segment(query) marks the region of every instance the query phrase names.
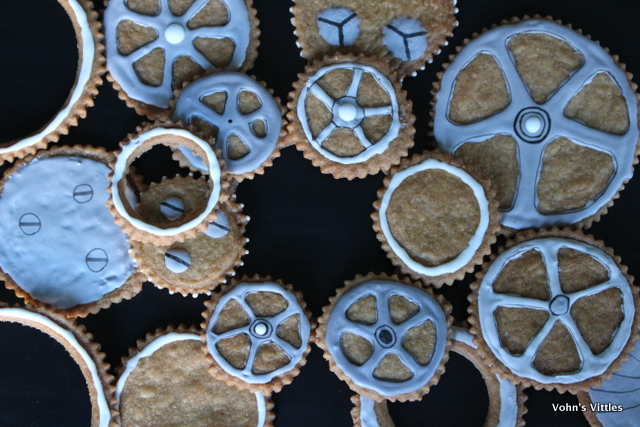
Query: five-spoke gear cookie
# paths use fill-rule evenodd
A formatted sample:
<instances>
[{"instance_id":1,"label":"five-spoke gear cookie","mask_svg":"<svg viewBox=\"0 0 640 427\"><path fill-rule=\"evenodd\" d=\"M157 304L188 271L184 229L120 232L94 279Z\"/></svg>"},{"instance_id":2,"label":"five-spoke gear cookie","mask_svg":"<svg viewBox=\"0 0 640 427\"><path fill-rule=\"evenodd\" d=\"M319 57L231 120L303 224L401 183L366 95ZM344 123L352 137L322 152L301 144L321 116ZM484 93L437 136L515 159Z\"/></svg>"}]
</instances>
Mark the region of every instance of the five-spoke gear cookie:
<instances>
[{"instance_id":1,"label":"five-spoke gear cookie","mask_svg":"<svg viewBox=\"0 0 640 427\"><path fill-rule=\"evenodd\" d=\"M451 333L451 306L441 297L436 297L407 280L402 281L394 276L368 274L347 282L323 309L323 314L318 320L317 343L324 351L324 357L329 361L330 369L354 391L376 401L387 399L393 401L419 400L436 383L443 372L451 343L449 337Z\"/></svg>"},{"instance_id":2,"label":"five-spoke gear cookie","mask_svg":"<svg viewBox=\"0 0 640 427\"><path fill-rule=\"evenodd\" d=\"M324 173L331 174L336 178L363 178L368 175L388 170L391 166L399 163L413 145L415 117L411 113L411 103L387 63L372 57L345 55L335 55L315 62L305 68L305 72L294 85L294 91L289 94L288 139L316 166Z\"/></svg>"},{"instance_id":3,"label":"five-spoke gear cookie","mask_svg":"<svg viewBox=\"0 0 640 427\"><path fill-rule=\"evenodd\" d=\"M283 386L289 384L306 362L306 356L310 350L310 338L314 325L300 293L293 290L291 286L271 279L255 276L232 281L230 285L225 286L206 303L208 310L202 314L205 318L203 338L210 363L210 371L213 376L239 388L266 393L280 391Z\"/></svg>"},{"instance_id":4,"label":"five-spoke gear cookie","mask_svg":"<svg viewBox=\"0 0 640 427\"><path fill-rule=\"evenodd\" d=\"M620 368L638 335L638 288L632 285L632 279L609 248L589 236L566 229L553 229L537 232L529 231L516 235L491 262L486 263L478 279L472 286L470 313L471 330L476 336L475 341L494 371L516 383L541 389L576 392L601 384L601 380Z\"/></svg>"},{"instance_id":5,"label":"five-spoke gear cookie","mask_svg":"<svg viewBox=\"0 0 640 427\"><path fill-rule=\"evenodd\" d=\"M442 153L429 152L402 160L399 166L393 167L384 181L384 187L378 191L378 198L374 205L376 210L372 215L374 229L392 263L415 279L439 287L444 284L451 285L454 280L460 280L476 266L482 263L483 257L491 252L490 245L496 241L496 235L500 230L495 190L491 189L489 181L470 171L461 161Z\"/></svg>"},{"instance_id":6,"label":"five-spoke gear cookie","mask_svg":"<svg viewBox=\"0 0 640 427\"><path fill-rule=\"evenodd\" d=\"M107 0L104 16L108 77L123 100L139 114L153 119L170 117L169 101L173 98L173 90L181 88L183 84L208 71L225 69L246 71L252 67L257 56L258 36L259 32L255 9L251 8L251 0Z\"/></svg>"},{"instance_id":7,"label":"five-spoke gear cookie","mask_svg":"<svg viewBox=\"0 0 640 427\"><path fill-rule=\"evenodd\" d=\"M501 224L512 229L520 229L559 226L587 227L605 213L632 174L637 158L639 136L637 86L620 63L596 42L565 26L547 19L514 19L483 33L467 42L453 59L434 86L433 127L438 146L486 174L496 186L503 214Z\"/></svg>"}]
</instances>

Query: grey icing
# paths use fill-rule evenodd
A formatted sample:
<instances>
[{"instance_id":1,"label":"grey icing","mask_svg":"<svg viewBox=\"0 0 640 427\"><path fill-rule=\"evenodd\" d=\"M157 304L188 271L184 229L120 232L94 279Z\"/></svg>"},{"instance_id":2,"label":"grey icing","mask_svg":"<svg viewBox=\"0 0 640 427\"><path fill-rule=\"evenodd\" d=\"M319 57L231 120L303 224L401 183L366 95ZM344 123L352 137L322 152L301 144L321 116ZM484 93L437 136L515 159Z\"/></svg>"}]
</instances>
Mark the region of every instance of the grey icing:
<instances>
[{"instance_id":1,"label":"grey icing","mask_svg":"<svg viewBox=\"0 0 640 427\"><path fill-rule=\"evenodd\" d=\"M359 27L359 20L355 12L347 8L331 8L323 10L318 16L317 23L320 35L331 45L344 47L353 45L360 32Z\"/></svg>"},{"instance_id":2,"label":"grey icing","mask_svg":"<svg viewBox=\"0 0 640 427\"><path fill-rule=\"evenodd\" d=\"M515 25L504 25L487 32L473 40L461 50L443 74L434 114L434 134L440 149L453 153L465 142L480 142L498 134L509 134L516 140L520 174L513 206L502 214L501 224L516 229L547 227L572 224L595 214L610 201L624 182L631 177L636 145L639 135L637 116L637 100L624 72L615 63L610 55L595 42L564 26L545 20L528 20ZM544 215L537 210L538 198L536 189L540 176L544 151L548 143L559 137L565 137L575 143L609 154L613 160L615 170L607 188L595 200L588 203L584 208L552 215ZM565 41L583 55L585 63L576 71L540 106L532 99L526 86L516 70L514 60L506 44L512 36L527 32L545 33ZM461 70L480 53L491 54L502 69L510 94L510 104L502 111L486 119L467 125L456 124L450 120L448 114L456 79ZM606 72L619 87L626 103L630 122L628 130L623 135L614 135L591 128L577 121L565 117L563 112L570 99L600 72ZM515 120L535 109L539 110L538 119L545 135L537 135L534 129L527 131L527 121Z\"/></svg>"},{"instance_id":3,"label":"grey icing","mask_svg":"<svg viewBox=\"0 0 640 427\"><path fill-rule=\"evenodd\" d=\"M375 410L375 401L364 396L360 395L359 397L360 401L360 422L362 427L380 427ZM386 401L384 404L386 405Z\"/></svg>"},{"instance_id":4,"label":"grey icing","mask_svg":"<svg viewBox=\"0 0 640 427\"><path fill-rule=\"evenodd\" d=\"M371 280L354 287L341 296L333 310L327 326L326 345L336 364L356 385L374 391L384 397L389 397L412 392L427 384L436 372L444 355L447 341L447 321L443 310L434 299L422 290L390 281L380 280ZM402 342L407 331L427 321L431 321L435 329L436 338L433 354L428 364L424 366L420 365L411 354L404 349ZM373 346L373 351L369 359L360 366L351 363L342 351L341 338L346 331L355 334L368 340ZM386 355L396 354L413 375L410 379L400 382L391 382L375 378L373 372ZM367 325L351 321L346 315L347 310L357 301L372 294L376 298L377 320L373 325ZM418 306L420 311L397 326L391 319L388 302L391 295L398 295L406 298ZM386 340L382 331L391 331L394 339L390 341Z\"/></svg>"},{"instance_id":5,"label":"grey icing","mask_svg":"<svg viewBox=\"0 0 640 427\"><path fill-rule=\"evenodd\" d=\"M176 219L181 216L184 212L184 203L182 199L175 197L170 197L161 202L160 207L160 211L167 219L172 220Z\"/></svg>"},{"instance_id":6,"label":"grey icing","mask_svg":"<svg viewBox=\"0 0 640 427\"><path fill-rule=\"evenodd\" d=\"M105 164L90 159L78 157L52 157L48 158L37 158L21 167L7 180L0 198L0 239L12 245L0 245L0 264L3 270L25 291L35 299L59 308L67 308L95 301L124 284L133 271L135 265L129 254L129 245L119 226L115 224L106 206L109 169ZM77 188L92 188L94 194L89 200L81 199L83 203L78 202Z\"/></svg>"},{"instance_id":7,"label":"grey icing","mask_svg":"<svg viewBox=\"0 0 640 427\"><path fill-rule=\"evenodd\" d=\"M307 82L301 91L296 111L306 137L312 146L325 157L334 162L345 164L353 164L363 162L378 154L383 153L397 136L401 127L396 96L393 86L383 74L373 67L354 63L342 63L327 66L320 69ZM364 149L361 153L350 157L339 157L323 147L324 143L334 130L339 128L346 128L351 129ZM385 91L391 100L391 104L387 106L364 108L359 105L356 98L358 93L358 89L365 73L369 74ZM353 69L352 79L345 96L335 100L326 93L318 83L323 76L336 69ZM322 102L332 113L332 120L315 138L311 132L306 111L306 99L311 93ZM391 116L391 124L386 134L374 144L367 138L361 125L362 121L365 117L379 116L380 115Z\"/></svg>"},{"instance_id":8,"label":"grey icing","mask_svg":"<svg viewBox=\"0 0 640 427\"><path fill-rule=\"evenodd\" d=\"M519 244L500 254L490 266L482 282L478 292L478 309L482 334L487 344L496 357L516 375L543 383L552 383L567 384L578 382L602 374L619 355L626 344L631 332L635 312L633 296L629 284L613 259L599 249L581 242L562 238L542 238ZM600 354L594 355L590 350L571 315L571 307L581 298L597 294L610 288L616 288L620 290L623 300L622 308L624 317L610 345ZM506 265L530 250L539 250L546 267L550 296L548 301L506 294L493 293L493 283ZM540 331L531 341L522 355L512 355L501 344L493 314L498 306L536 309L548 312L550 316ZM553 375L546 375L537 371L533 365L538 349L551 330L556 321L560 321L572 335L581 360L581 367L576 373ZM562 248L569 248L579 251L592 257L603 265L609 272L609 279L604 283L572 293L564 293L560 286L558 258L558 251Z\"/></svg>"},{"instance_id":9,"label":"grey icing","mask_svg":"<svg viewBox=\"0 0 640 427\"><path fill-rule=\"evenodd\" d=\"M215 68L195 47L192 42L198 37L217 39L230 38L235 44L233 55L227 69L235 70L240 68L245 60L251 37L251 23L246 4L243 0L221 0L228 12L229 16L227 23L221 26L206 26L191 30L187 24L210 0L196 0L182 16L173 15L168 5L170 0L160 0L160 13L155 16L142 15L129 9L125 0L110 0L104 14L104 23L107 64L110 73L130 98L161 108L169 108L168 101L173 97L172 76L172 66L176 58L186 55L206 71L215 70ZM117 46L117 25L126 19L137 24L154 29L158 37L153 41L139 48L128 55L120 55ZM148 86L140 81L132 65L156 48L163 48L165 56L165 64L162 83L157 87Z\"/></svg>"},{"instance_id":10,"label":"grey icing","mask_svg":"<svg viewBox=\"0 0 640 427\"><path fill-rule=\"evenodd\" d=\"M298 303L295 295L275 283L269 283L251 284L241 283L221 297L208 323L206 335L206 342L207 348L217 364L229 374L251 384L264 384L270 382L273 378L293 369L303 356L305 351L310 334L310 324L303 310ZM245 369L237 369L221 356L216 347L217 342L240 334L244 334L250 338L250 349ZM271 292L279 294L287 301L288 305L284 311L272 317L256 317L246 301L246 295L256 292ZM252 370L258 348L269 342L275 344L290 358L289 363L269 373L258 375L253 373ZM231 330L220 334L214 334L213 328L217 321L221 311L232 298L244 309L250 319L249 325ZM299 349L277 336L276 332L279 325L293 315L299 315L299 332L302 342ZM260 333L263 327L257 325L265 325L266 333Z\"/></svg>"},{"instance_id":11,"label":"grey icing","mask_svg":"<svg viewBox=\"0 0 640 427\"><path fill-rule=\"evenodd\" d=\"M276 147L280 134L282 119L279 107L269 92L249 76L235 72L220 72L200 79L192 83L184 89L178 99L172 121L181 121L190 125L194 116L216 126L219 130L215 145L220 149L229 172L238 175L253 171L269 158ZM239 96L242 91L253 92L262 103L258 109L246 115L241 113L238 108ZM236 136L249 148L249 152L244 156L238 159L229 158L228 148L229 138L232 134ZM203 97L220 92L226 93L226 103L222 114L217 113L202 102ZM252 126L255 121L262 121L266 126L266 133L265 137L258 137L253 131Z\"/></svg>"},{"instance_id":12,"label":"grey icing","mask_svg":"<svg viewBox=\"0 0 640 427\"><path fill-rule=\"evenodd\" d=\"M396 57L404 61L410 61L418 58L427 50L428 42L427 31L423 28L421 23L418 19L405 17L401 17L395 19L383 28L383 41L388 50Z\"/></svg>"},{"instance_id":13,"label":"grey icing","mask_svg":"<svg viewBox=\"0 0 640 427\"><path fill-rule=\"evenodd\" d=\"M210 223L208 227L204 233L213 238L220 238L226 235L230 230L229 221L227 216L222 210L216 211L217 216L217 220Z\"/></svg>"},{"instance_id":14,"label":"grey icing","mask_svg":"<svg viewBox=\"0 0 640 427\"><path fill-rule=\"evenodd\" d=\"M629 358L625 363L623 361L621 370L613 373L610 379L604 380L600 386L590 389L589 394L593 403L622 405L624 411L620 412L596 412L597 417L604 427L636 427L640 426L640 342L636 342L634 350L629 353Z\"/></svg>"},{"instance_id":15,"label":"grey icing","mask_svg":"<svg viewBox=\"0 0 640 427\"><path fill-rule=\"evenodd\" d=\"M167 269L174 273L183 273L188 269L191 264L191 259L189 254L186 250L180 249L170 249L165 252L165 265Z\"/></svg>"}]
</instances>

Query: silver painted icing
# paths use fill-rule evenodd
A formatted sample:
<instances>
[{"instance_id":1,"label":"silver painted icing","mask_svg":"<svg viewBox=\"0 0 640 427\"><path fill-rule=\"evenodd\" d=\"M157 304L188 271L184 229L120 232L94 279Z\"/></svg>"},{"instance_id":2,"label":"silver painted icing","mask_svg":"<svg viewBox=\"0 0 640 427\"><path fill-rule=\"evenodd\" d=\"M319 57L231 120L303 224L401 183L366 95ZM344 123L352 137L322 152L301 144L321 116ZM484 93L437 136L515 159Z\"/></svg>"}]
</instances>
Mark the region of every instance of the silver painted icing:
<instances>
[{"instance_id":1,"label":"silver painted icing","mask_svg":"<svg viewBox=\"0 0 640 427\"><path fill-rule=\"evenodd\" d=\"M547 227L572 224L596 214L613 197L624 182L632 176L632 167L639 135L637 102L634 92L629 85L624 71L619 68L608 53L597 43L564 26L545 20L528 20L515 25L503 25L485 33L473 40L461 50L443 74L434 112L434 135L441 150L453 153L465 142L480 142L498 134L509 134L516 140L520 174L513 207L502 214L501 224L516 229ZM545 146L558 137L565 137L577 144L607 153L613 159L615 171L607 188L594 200L581 209L550 215L542 214L537 210L538 198L536 190L540 175ZM527 32L544 33L563 40L584 56L584 64L568 78L544 104L538 105L532 98L526 86L516 70L514 60L507 46L510 37ZM502 70L510 93L511 103L502 111L486 119L467 125L457 124L450 120L448 115L456 78L462 69L480 52L492 55ZM626 103L630 124L628 129L623 135L616 135L593 129L577 121L565 117L563 112L570 99L600 72L607 73L619 87Z\"/></svg>"}]
</instances>

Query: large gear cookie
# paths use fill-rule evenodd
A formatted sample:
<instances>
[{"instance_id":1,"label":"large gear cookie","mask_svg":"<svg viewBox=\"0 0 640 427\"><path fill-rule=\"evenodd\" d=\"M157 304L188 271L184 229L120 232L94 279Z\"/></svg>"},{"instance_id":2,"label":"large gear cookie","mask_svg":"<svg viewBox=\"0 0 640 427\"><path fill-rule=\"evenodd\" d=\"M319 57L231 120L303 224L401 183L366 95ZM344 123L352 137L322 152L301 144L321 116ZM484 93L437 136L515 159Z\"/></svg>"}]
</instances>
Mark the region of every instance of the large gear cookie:
<instances>
[{"instance_id":1,"label":"large gear cookie","mask_svg":"<svg viewBox=\"0 0 640 427\"><path fill-rule=\"evenodd\" d=\"M439 147L479 169L496 185L503 215L501 224L512 229L560 226L588 227L606 211L633 172L639 139L637 87L619 62L596 42L565 26L547 19L515 19L472 38L455 56L434 86L433 132Z\"/></svg>"}]
</instances>

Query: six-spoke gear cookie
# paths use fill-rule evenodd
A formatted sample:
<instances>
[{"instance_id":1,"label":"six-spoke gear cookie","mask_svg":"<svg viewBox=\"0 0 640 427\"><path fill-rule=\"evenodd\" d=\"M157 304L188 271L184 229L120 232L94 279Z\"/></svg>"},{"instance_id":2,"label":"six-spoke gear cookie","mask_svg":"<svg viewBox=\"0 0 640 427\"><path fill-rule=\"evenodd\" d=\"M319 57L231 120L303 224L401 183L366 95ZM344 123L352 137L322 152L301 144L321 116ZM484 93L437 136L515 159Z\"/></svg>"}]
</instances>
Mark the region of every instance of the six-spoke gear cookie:
<instances>
[{"instance_id":1,"label":"six-spoke gear cookie","mask_svg":"<svg viewBox=\"0 0 640 427\"><path fill-rule=\"evenodd\" d=\"M316 166L324 173L331 174L336 178L363 178L368 175L388 170L391 166L399 163L413 145L415 117L411 113L411 103L387 63L372 57L345 55L335 55L313 63L305 68L305 72L294 85L294 91L289 94L288 139Z\"/></svg>"},{"instance_id":2,"label":"six-spoke gear cookie","mask_svg":"<svg viewBox=\"0 0 640 427\"><path fill-rule=\"evenodd\" d=\"M78 119L86 116L87 108L93 106L93 99L98 93L97 87L102 84L101 75L105 72L102 41L103 37L100 31L101 25L98 21L98 14L93 9L93 3L87 0L59 0L60 4L71 19L78 45L78 53L79 61L74 85L62 109L42 128L35 133L26 137L0 146L0 162L23 158L29 154L34 154L37 149L45 148L49 142L57 142L61 134L67 134L70 127L77 125Z\"/></svg>"},{"instance_id":3,"label":"six-spoke gear cookie","mask_svg":"<svg viewBox=\"0 0 640 427\"><path fill-rule=\"evenodd\" d=\"M444 284L451 285L454 280L460 280L476 266L482 263L483 257L491 252L490 244L495 243L497 234L500 230L495 191L491 189L489 181L471 172L459 161L446 154L434 152L428 152L402 161L398 167L393 167L384 181L384 187L378 191L378 200L373 204L376 210L372 215L374 229L384 249L394 265L399 266L403 273L438 287Z\"/></svg>"},{"instance_id":4,"label":"six-spoke gear cookie","mask_svg":"<svg viewBox=\"0 0 640 427\"><path fill-rule=\"evenodd\" d=\"M202 350L201 331L196 328L186 328L182 326L177 328L158 329L154 334L148 334L145 340L139 340L136 348L129 349L129 357L124 359L121 367L116 389L116 396L119 414L119 425L123 427L139 427L165 425L178 426L200 426L219 425L245 427L269 427L273 425L273 404L270 398L260 393L253 393L230 386L210 375L208 369L207 361Z\"/></svg>"},{"instance_id":5,"label":"six-spoke gear cookie","mask_svg":"<svg viewBox=\"0 0 640 427\"><path fill-rule=\"evenodd\" d=\"M241 257L248 253L244 247L248 239L243 236L249 218L241 213L242 207L232 197L221 204L216 213L217 219L209 223L208 228L195 237L168 245L156 245L152 243L132 242L134 256L141 270L156 287L186 295L191 294L210 293L229 276L235 275L234 269L242 265ZM191 177L176 177L171 179L165 179L158 184L152 183L148 190L142 193L138 211L144 215L150 210L159 222L174 222L202 202L208 187L205 181Z\"/></svg>"},{"instance_id":6,"label":"six-spoke gear cookie","mask_svg":"<svg viewBox=\"0 0 640 427\"><path fill-rule=\"evenodd\" d=\"M478 168L496 183L502 216L502 225L515 229L561 226L587 227L605 213L632 174L637 155L639 137L637 88L621 64L596 42L567 27L547 19L514 20L469 40L453 59L434 86L433 128L438 147Z\"/></svg>"},{"instance_id":7,"label":"six-spoke gear cookie","mask_svg":"<svg viewBox=\"0 0 640 427\"><path fill-rule=\"evenodd\" d=\"M314 325L300 293L293 290L291 286L271 279L256 276L252 278L244 277L240 280L233 280L229 286L225 286L206 303L208 309L203 315L205 319L203 337L211 366L210 371L213 376L239 388L266 393L280 391L283 386L289 384L306 362L306 356L310 350L310 338Z\"/></svg>"},{"instance_id":8,"label":"six-spoke gear cookie","mask_svg":"<svg viewBox=\"0 0 640 427\"><path fill-rule=\"evenodd\" d=\"M451 351L458 353L470 361L481 373L486 385L489 398L489 407L487 417L483 427L519 427L524 425L523 416L527 411L524 405L527 397L520 388L492 373L482 357L476 351L477 347L472 341L473 335L465 328L454 326L453 329ZM394 427L395 425L389 413L386 401L376 402L364 396L354 395L351 400L354 405L351 414L355 427Z\"/></svg>"},{"instance_id":9,"label":"six-spoke gear cookie","mask_svg":"<svg viewBox=\"0 0 640 427\"><path fill-rule=\"evenodd\" d=\"M129 254L130 246L120 227L115 224L105 205L107 201L110 169L109 165L116 157L102 149L85 146L57 146L22 159L6 172L0 183L0 237L11 245L0 245L0 266L6 286L15 291L18 296L35 305L43 305L64 311L67 316L86 316L121 300L131 298L140 291L144 279Z\"/></svg>"},{"instance_id":10,"label":"six-spoke gear cookie","mask_svg":"<svg viewBox=\"0 0 640 427\"><path fill-rule=\"evenodd\" d=\"M173 96L173 90L181 88L183 84L208 71L225 69L246 71L252 67L257 56L258 36L259 32L255 9L251 8L251 0L109 0L104 15L108 76L122 99L139 114L152 118L170 118L169 102Z\"/></svg>"},{"instance_id":11,"label":"six-spoke gear cookie","mask_svg":"<svg viewBox=\"0 0 640 427\"><path fill-rule=\"evenodd\" d=\"M437 0L390 2L363 2L356 0L322 1L304 0L296 0L291 10L293 14L292 20L302 56L310 62L338 52L376 56L390 63L392 68L397 71L400 79L421 69L437 55L457 24L455 17L457 10L454 0Z\"/></svg>"},{"instance_id":12,"label":"six-spoke gear cookie","mask_svg":"<svg viewBox=\"0 0 640 427\"><path fill-rule=\"evenodd\" d=\"M215 139L215 146L220 150L228 171L237 182L264 172L264 168L272 165L273 159L280 155L279 149L283 144L285 111L277 97L273 97L272 92L262 83L257 82L254 78L238 72L219 72L201 78L190 84L177 94L177 98L173 112L173 120L192 125L205 135ZM183 162L185 154L182 150L176 153L176 157Z\"/></svg>"},{"instance_id":13,"label":"six-spoke gear cookie","mask_svg":"<svg viewBox=\"0 0 640 427\"><path fill-rule=\"evenodd\" d=\"M576 392L601 384L601 380L620 368L638 335L638 288L632 285L632 279L609 248L589 236L566 229L553 229L518 234L492 261L485 264L477 282L471 285L473 292L470 296L470 322L480 350L494 370L513 382L541 389Z\"/></svg>"},{"instance_id":14,"label":"six-spoke gear cookie","mask_svg":"<svg viewBox=\"0 0 640 427\"><path fill-rule=\"evenodd\" d=\"M160 122L139 127L136 133L130 135L121 144L121 149L113 166L110 190L111 196L108 200L109 209L115 220L133 240L167 245L193 237L199 232L205 230L210 222L215 221L215 208L228 197L227 191L228 183L225 178L224 163L219 159L210 142L199 137L178 125ZM156 225L153 219L145 219L137 209L139 202L130 180L126 179L130 172L130 166L136 159L157 145L165 145L173 151L183 150L187 162L201 171L206 180L208 188L205 193L205 201L201 207L176 218L177 223L172 222Z\"/></svg>"},{"instance_id":15,"label":"six-spoke gear cookie","mask_svg":"<svg viewBox=\"0 0 640 427\"><path fill-rule=\"evenodd\" d=\"M94 342L91 334L85 332L84 326L76 324L73 319L68 319L47 309L33 307L28 304L24 307L9 307L0 302L0 322L9 322L36 329L54 340L62 346L77 365L86 383L85 389L88 393L91 407L91 427L115 427L115 406L113 377L107 373L108 366L104 361L104 354L99 351L100 346ZM42 357L41 353L33 357ZM23 355L29 358L33 355Z\"/></svg>"},{"instance_id":16,"label":"six-spoke gear cookie","mask_svg":"<svg viewBox=\"0 0 640 427\"><path fill-rule=\"evenodd\" d=\"M451 306L441 297L437 297L406 280L402 281L394 276L368 274L347 282L323 309L323 314L318 320L317 343L324 351L324 357L329 361L330 369L354 391L376 401L387 399L393 401L419 400L436 383L443 372L450 346Z\"/></svg>"}]
</instances>

